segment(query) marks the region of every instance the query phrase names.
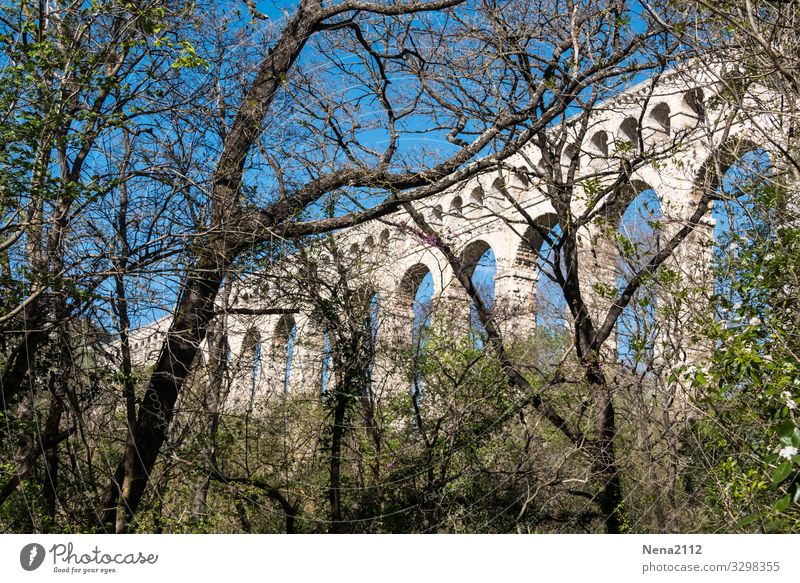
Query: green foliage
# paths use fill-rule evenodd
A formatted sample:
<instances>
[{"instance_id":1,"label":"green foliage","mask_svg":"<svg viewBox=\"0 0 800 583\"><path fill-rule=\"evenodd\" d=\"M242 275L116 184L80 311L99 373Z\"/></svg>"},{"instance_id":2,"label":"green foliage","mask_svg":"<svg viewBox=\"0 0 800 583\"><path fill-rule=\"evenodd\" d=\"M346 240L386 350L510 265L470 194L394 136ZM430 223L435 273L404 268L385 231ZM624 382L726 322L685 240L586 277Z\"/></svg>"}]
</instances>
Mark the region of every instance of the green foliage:
<instances>
[{"instance_id":1,"label":"green foliage","mask_svg":"<svg viewBox=\"0 0 800 583\"><path fill-rule=\"evenodd\" d=\"M800 362L797 357L800 335L797 307L800 257L800 232L773 215L786 196L794 193L760 182L747 184L748 214L754 218L749 227L737 230L723 245L730 252L718 254L718 289L715 299L718 317L710 318L704 323L706 333L716 346L711 363L702 375L695 373L694 384L705 392L707 405L716 417L714 434L722 438L714 473L720 486L709 485L710 490L722 488L725 497L716 497L720 521L726 522L726 514L738 518L729 528L786 531L795 528L800 521L800 495L798 481L800 436L796 401L800 393Z\"/></svg>"},{"instance_id":2,"label":"green foliage","mask_svg":"<svg viewBox=\"0 0 800 583\"><path fill-rule=\"evenodd\" d=\"M211 66L208 61L200 56L198 54L194 46L187 40L184 40L180 42L181 49L180 54L172 63L170 66L175 69L184 68L200 68L207 69Z\"/></svg>"}]
</instances>

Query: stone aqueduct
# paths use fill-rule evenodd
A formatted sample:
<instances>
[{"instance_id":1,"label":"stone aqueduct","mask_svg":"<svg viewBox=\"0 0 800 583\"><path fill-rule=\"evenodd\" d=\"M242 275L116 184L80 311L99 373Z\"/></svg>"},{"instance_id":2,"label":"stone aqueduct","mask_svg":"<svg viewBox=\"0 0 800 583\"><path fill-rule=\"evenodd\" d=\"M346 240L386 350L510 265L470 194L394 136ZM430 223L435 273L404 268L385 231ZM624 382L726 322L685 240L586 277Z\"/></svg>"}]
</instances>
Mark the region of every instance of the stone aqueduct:
<instances>
[{"instance_id":1,"label":"stone aqueduct","mask_svg":"<svg viewBox=\"0 0 800 583\"><path fill-rule=\"evenodd\" d=\"M695 207L698 172L721 142L737 137L747 139L756 122L739 120L731 126L725 123L726 112L713 104L721 84L702 72L671 71L655 83L647 79L593 111L585 143L565 145L561 152L563 166L577 154L581 163L576 179L619 166L619 151L641 140L647 150L668 152L633 172L627 204L646 189L657 194L664 237L685 224ZM417 211L446 238L467 264L473 264L489 248L495 255L494 301L514 317L503 326L507 335L526 335L536 326L536 291L539 278L534 249L540 242L511 200L545 228L556 227L555 211L536 183L546 170L540 150L531 144L505 162L504 169L485 173L443 194L414 204ZM336 234L338 246L354 259L365 289L378 290L379 325L375 367L383 387L410 386L396 376L392 338L410 337L412 297L429 272L433 280L433 296L442 300L441 309L461 311L466 324L468 308L463 291L441 251L415 235L410 216L400 213ZM277 315L227 314L226 328L231 358L243 363L228 399L236 401L250 400L277 394L321 390L327 375L334 374L325 358L326 342L313 318L284 291L277 298L246 281L233 288L228 304L235 307L283 306L289 313ZM608 309L612 300L597 293L597 283L615 285L617 273L614 245L599 227L587 226L581 236L582 293L589 298L590 310ZM688 279L707 283L711 257L708 242L713 236L715 222L709 212L692 235L678 248L672 261ZM154 362L171 320L167 316L131 333L132 352L138 365ZM697 360L699 348L687 340L669 358L684 362ZM679 318L661 331L675 344L686 322ZM581 200L574 201L573 212L577 214L587 211ZM609 220L619 222L623 208Z\"/></svg>"}]
</instances>

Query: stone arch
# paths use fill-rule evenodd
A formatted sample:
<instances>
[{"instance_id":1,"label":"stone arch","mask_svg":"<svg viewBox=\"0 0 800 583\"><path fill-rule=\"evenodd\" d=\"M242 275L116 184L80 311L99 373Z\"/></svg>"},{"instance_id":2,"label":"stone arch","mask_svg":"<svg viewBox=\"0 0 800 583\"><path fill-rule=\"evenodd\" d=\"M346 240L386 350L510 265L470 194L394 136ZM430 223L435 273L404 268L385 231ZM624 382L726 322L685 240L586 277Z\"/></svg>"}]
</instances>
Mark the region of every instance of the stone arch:
<instances>
[{"instance_id":1,"label":"stone arch","mask_svg":"<svg viewBox=\"0 0 800 583\"><path fill-rule=\"evenodd\" d=\"M625 287L635 274L645 267L660 250L664 242L663 223L663 211L656 191L644 183L629 187L628 202L616 223L616 269L615 280L616 296ZM659 305L658 288L643 282L632 300L625 308L617 321L616 342L619 356L635 362L642 357L649 359L653 358L658 330L655 308Z\"/></svg>"},{"instance_id":2,"label":"stone arch","mask_svg":"<svg viewBox=\"0 0 800 583\"><path fill-rule=\"evenodd\" d=\"M638 242L637 231L629 228L628 222L649 211L642 203L647 199L645 204L653 207L653 219L644 222L642 233L648 233L647 229L661 229L661 223L654 225L655 217L662 214L662 204L657 191L649 183L637 179L611 193L614 202L605 201L606 206L602 211L602 220L589 228L590 238L583 247L583 257L581 262L585 269L581 281L582 291L593 320L602 321L614 298L618 295L624 271L621 262L626 261L635 262L639 259L645 259L644 255L631 254L632 247L637 251L645 251L649 248ZM619 229L628 229L629 233L620 233ZM637 214L637 209L643 212ZM626 255L632 256L626 259Z\"/></svg>"},{"instance_id":3,"label":"stone arch","mask_svg":"<svg viewBox=\"0 0 800 583\"><path fill-rule=\"evenodd\" d=\"M428 274L432 274L430 268L425 264L420 262L413 265L407 269L401 278L398 287L398 300L401 305L411 307L414 296L419 286Z\"/></svg>"},{"instance_id":4,"label":"stone arch","mask_svg":"<svg viewBox=\"0 0 800 583\"><path fill-rule=\"evenodd\" d=\"M472 241L465 246L461 253L461 262L465 273L471 280L485 306L490 309L494 306L497 289L497 279L498 263L495 251L486 239L481 238ZM481 346L483 341L481 338L483 330L474 302L470 301L469 319L471 334L474 334L473 339L477 346Z\"/></svg>"},{"instance_id":5,"label":"stone arch","mask_svg":"<svg viewBox=\"0 0 800 583\"><path fill-rule=\"evenodd\" d=\"M740 244L736 240L741 234L756 227L748 208L752 201L752 192L774 177L774 156L765 148L751 141L742 140L726 161L721 169L723 173L717 186L718 195L712 205L711 211L706 215L706 228L712 231L710 235L716 252L722 254L736 248ZM720 291L719 281L715 281L715 287Z\"/></svg>"},{"instance_id":6,"label":"stone arch","mask_svg":"<svg viewBox=\"0 0 800 583\"><path fill-rule=\"evenodd\" d=\"M323 330L321 337L322 341L321 346L320 373L320 388L321 394L324 398L328 393L330 385L333 379L332 358L333 360L331 338L328 332Z\"/></svg>"},{"instance_id":7,"label":"stone arch","mask_svg":"<svg viewBox=\"0 0 800 583\"><path fill-rule=\"evenodd\" d=\"M635 178L630 181L629 184L623 186L612 194L616 199L614 203L607 206L604 210L604 217L606 224L616 230L625 213L640 194L646 191L653 191L658 199L659 208L663 208L663 203L657 191L647 182L641 179Z\"/></svg>"},{"instance_id":8,"label":"stone arch","mask_svg":"<svg viewBox=\"0 0 800 583\"><path fill-rule=\"evenodd\" d=\"M609 152L609 140L608 133L603 130L599 130L592 135L591 141L594 151L602 156L607 156Z\"/></svg>"},{"instance_id":9,"label":"stone arch","mask_svg":"<svg viewBox=\"0 0 800 583\"><path fill-rule=\"evenodd\" d=\"M429 319L432 308L432 301L435 295L435 286L432 272L428 266L423 263L416 263L407 269L400 281L398 288L400 309L404 312L406 321L404 325L410 325L410 337L407 330L403 330L403 336L411 339L414 344L418 345L420 330L429 324ZM426 298L419 296L424 289ZM424 299L426 306L419 303Z\"/></svg>"},{"instance_id":10,"label":"stone arch","mask_svg":"<svg viewBox=\"0 0 800 583\"><path fill-rule=\"evenodd\" d=\"M387 325L391 331L391 335L405 347L411 346L415 338L414 334L419 314L415 312L418 293L424 281L429 286L431 299L438 298L441 291L441 283L437 284L437 276L441 277L441 271L431 264L431 255L426 254L409 263L396 283L393 292L387 300Z\"/></svg>"},{"instance_id":11,"label":"stone arch","mask_svg":"<svg viewBox=\"0 0 800 583\"><path fill-rule=\"evenodd\" d=\"M408 367L401 376L395 379L396 385L410 391L415 399L420 399L423 393L424 377L422 370L419 366L425 348L427 336L426 332L430 327L434 304L437 295L433 269L425 263L425 258L421 258L407 267L396 284L393 302L395 319L393 333L394 339L400 342L402 352L408 354L409 361L403 364ZM396 351L392 357L394 366L398 365ZM408 384L409 372L411 376L410 388ZM442 315L447 316L449 312L445 310Z\"/></svg>"},{"instance_id":12,"label":"stone arch","mask_svg":"<svg viewBox=\"0 0 800 583\"><path fill-rule=\"evenodd\" d=\"M527 176L525 171L521 169L517 169L510 174L509 187L513 188L524 189L528 188L530 185L530 181Z\"/></svg>"},{"instance_id":13,"label":"stone arch","mask_svg":"<svg viewBox=\"0 0 800 583\"><path fill-rule=\"evenodd\" d=\"M671 110L669 105L665 102L660 102L653 107L650 112L648 117L651 127L657 132L665 136L669 136L671 133Z\"/></svg>"},{"instance_id":14,"label":"stone arch","mask_svg":"<svg viewBox=\"0 0 800 583\"><path fill-rule=\"evenodd\" d=\"M635 182L626 188L622 198L624 206L621 213L615 219L615 226L617 230L626 229L625 235L638 240L640 236L651 230L659 240L653 243L659 245L661 234L655 222L661 220L663 216L663 211L660 200L656 191L646 183L640 182ZM652 253L644 254L649 257Z\"/></svg>"},{"instance_id":15,"label":"stone arch","mask_svg":"<svg viewBox=\"0 0 800 583\"><path fill-rule=\"evenodd\" d=\"M536 266L538 259L537 255L541 249L544 240L541 234L542 229L548 231L553 229L558 223L558 216L554 213L546 213L539 216L534 220L535 225L529 225L525 231L517 248L514 260L514 267L524 272L529 272L535 279Z\"/></svg>"},{"instance_id":16,"label":"stone arch","mask_svg":"<svg viewBox=\"0 0 800 583\"><path fill-rule=\"evenodd\" d=\"M456 195L452 199L450 203L449 210L451 217L459 218L463 217L463 201L460 196Z\"/></svg>"},{"instance_id":17,"label":"stone arch","mask_svg":"<svg viewBox=\"0 0 800 583\"><path fill-rule=\"evenodd\" d=\"M776 159L767 146L759 143L745 136L733 136L724 143L718 146L712 151L710 151L696 172L693 180L694 204L700 199L705 189L712 188L719 189L726 174L741 158L752 152L762 151L772 160ZM717 175L718 170L721 174Z\"/></svg>"},{"instance_id":18,"label":"stone arch","mask_svg":"<svg viewBox=\"0 0 800 583\"><path fill-rule=\"evenodd\" d=\"M682 113L689 114L695 118L696 122L703 122L705 119L705 97L702 88L698 87L685 92L682 99L681 104Z\"/></svg>"},{"instance_id":19,"label":"stone arch","mask_svg":"<svg viewBox=\"0 0 800 583\"><path fill-rule=\"evenodd\" d=\"M251 326L245 333L242 342L239 369L240 377L244 385L244 389L248 392L251 399L254 397L256 390L260 383L262 361L261 346L261 335L259 331L255 326Z\"/></svg>"},{"instance_id":20,"label":"stone arch","mask_svg":"<svg viewBox=\"0 0 800 583\"><path fill-rule=\"evenodd\" d=\"M617 132L617 139L624 142L626 141L632 143L634 147L638 147L639 140L638 135L639 129L638 120L633 117L626 117L621 123Z\"/></svg>"},{"instance_id":21,"label":"stone arch","mask_svg":"<svg viewBox=\"0 0 800 583\"><path fill-rule=\"evenodd\" d=\"M511 196L515 200L519 200L519 192L512 193L509 187L511 180L502 175L499 175L491 180L491 192L500 200L506 200L506 197Z\"/></svg>"},{"instance_id":22,"label":"stone arch","mask_svg":"<svg viewBox=\"0 0 800 583\"><path fill-rule=\"evenodd\" d=\"M516 201L521 201L530 187L531 183L525 171L519 168L498 177L493 183L493 188L502 194L506 194Z\"/></svg>"},{"instance_id":23,"label":"stone arch","mask_svg":"<svg viewBox=\"0 0 800 583\"><path fill-rule=\"evenodd\" d=\"M481 258L487 251L492 249L491 245L483 239L476 239L467 244L463 249L461 253L461 261L467 275L472 276Z\"/></svg>"},{"instance_id":24,"label":"stone arch","mask_svg":"<svg viewBox=\"0 0 800 583\"><path fill-rule=\"evenodd\" d=\"M296 350L298 331L295 319L292 314L283 314L274 328L270 352L274 377L272 381L273 388L284 395L288 393L291 385L292 371Z\"/></svg>"},{"instance_id":25,"label":"stone arch","mask_svg":"<svg viewBox=\"0 0 800 583\"><path fill-rule=\"evenodd\" d=\"M379 340L379 333L381 326L381 307L382 301L379 292L370 286L360 288L358 294L359 300L364 308L364 318L363 323L365 335L364 338L365 344L363 348L367 357L366 366L363 372L366 376L365 381L366 392L371 393L374 389L375 371L377 347Z\"/></svg>"},{"instance_id":26,"label":"stone arch","mask_svg":"<svg viewBox=\"0 0 800 583\"><path fill-rule=\"evenodd\" d=\"M469 197L469 204L477 208L481 208L483 206L484 198L484 192L481 186L477 186L471 190Z\"/></svg>"},{"instance_id":27,"label":"stone arch","mask_svg":"<svg viewBox=\"0 0 800 583\"><path fill-rule=\"evenodd\" d=\"M714 249L726 250L731 248L731 240L714 241L721 233L721 228L717 226L724 204L715 201L704 217L675 251L670 261L673 268L679 271L681 278L681 286L687 295L671 319L664 323L665 331L660 342L662 358L666 362L677 364L684 362L700 363L706 359L712 347L706 342L691 333L696 329L695 306L708 302L708 295L713 292L719 293L724 286L716 279L714 269ZM714 197L725 199L721 192L726 186L726 181L730 180L738 190L740 180L728 173L742 160L746 160L749 153L760 152L774 160L768 149L750 139L744 132L746 128L736 128L739 132L709 152L696 172L693 181L693 193L688 195L684 210L676 219L683 225L694 212L703 194L712 189Z\"/></svg>"},{"instance_id":28,"label":"stone arch","mask_svg":"<svg viewBox=\"0 0 800 583\"><path fill-rule=\"evenodd\" d=\"M445 284L450 278L447 272L447 261L436 248L428 247L419 250L415 253L408 255L395 265L393 269L392 282L389 287L389 292L387 296L387 304L397 307L404 305L405 299L409 298L408 294L409 286L414 284L413 276L422 273L427 270L431 273L433 279L434 295L438 297L444 292Z\"/></svg>"}]
</instances>

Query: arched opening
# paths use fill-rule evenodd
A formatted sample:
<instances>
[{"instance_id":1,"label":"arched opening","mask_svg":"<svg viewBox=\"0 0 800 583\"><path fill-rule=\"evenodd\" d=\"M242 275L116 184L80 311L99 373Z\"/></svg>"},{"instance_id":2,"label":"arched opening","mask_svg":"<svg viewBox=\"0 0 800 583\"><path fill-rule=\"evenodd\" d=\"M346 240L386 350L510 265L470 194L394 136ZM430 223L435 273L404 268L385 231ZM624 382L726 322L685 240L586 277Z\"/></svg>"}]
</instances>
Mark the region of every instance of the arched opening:
<instances>
[{"instance_id":1,"label":"arched opening","mask_svg":"<svg viewBox=\"0 0 800 583\"><path fill-rule=\"evenodd\" d=\"M366 378L365 380L367 393L369 396L373 390L375 359L376 350L380 325L380 298L378 292L370 292L366 294L369 299L368 307L365 318L363 323L365 332L365 353L367 365L365 370Z\"/></svg>"},{"instance_id":2,"label":"arched opening","mask_svg":"<svg viewBox=\"0 0 800 583\"><path fill-rule=\"evenodd\" d=\"M411 339L416 345L430 324L431 310L431 303L434 292L433 276L426 265L419 263L408 269L401 279L399 287L399 299L403 310L407 310L411 321Z\"/></svg>"},{"instance_id":3,"label":"arched opening","mask_svg":"<svg viewBox=\"0 0 800 583\"><path fill-rule=\"evenodd\" d=\"M564 147L562 154L562 166L569 167L575 160L576 168L580 170L581 164L580 153L580 149L577 145L573 144L569 144Z\"/></svg>"},{"instance_id":4,"label":"arched opening","mask_svg":"<svg viewBox=\"0 0 800 583\"><path fill-rule=\"evenodd\" d=\"M655 129L666 136L669 136L671 131L671 113L669 105L663 102L658 104L651 110L650 117L653 123L652 124Z\"/></svg>"},{"instance_id":5,"label":"arched opening","mask_svg":"<svg viewBox=\"0 0 800 583\"><path fill-rule=\"evenodd\" d=\"M754 220L749 210L753 203L755 195L769 186L774 169L769 154L762 148L753 148L740 155L727 169L721 184L720 195L713 205L712 214L715 224L714 238L718 246L726 247L737 242L738 234L744 231L751 231L755 226Z\"/></svg>"},{"instance_id":6,"label":"arched opening","mask_svg":"<svg viewBox=\"0 0 800 583\"><path fill-rule=\"evenodd\" d=\"M569 327L567 302L562 288L555 277L556 262L560 262L559 268L562 274L566 274L565 261L563 255L557 252L562 236L561 226L557 222L553 214L550 228L549 241L546 239L542 240L537 258L536 309L536 323L538 328L548 333L551 337L563 335Z\"/></svg>"},{"instance_id":7,"label":"arched opening","mask_svg":"<svg viewBox=\"0 0 800 583\"><path fill-rule=\"evenodd\" d=\"M424 371L425 353L432 314L432 304L434 293L434 280L430 271L424 264L416 264L407 271L401 281L401 292L403 296L403 304L410 307L411 321L412 393L418 403L422 396L424 385Z\"/></svg>"},{"instance_id":8,"label":"arched opening","mask_svg":"<svg viewBox=\"0 0 800 583\"><path fill-rule=\"evenodd\" d=\"M431 215L432 221L437 224L441 224L443 220L444 214L442 206L437 204L432 208Z\"/></svg>"},{"instance_id":9,"label":"arched opening","mask_svg":"<svg viewBox=\"0 0 800 583\"><path fill-rule=\"evenodd\" d=\"M467 245L462 254L462 264L477 291L479 297L486 308L490 311L494 305L495 293L495 279L497 268L495 254L489 244L479 239ZM475 303L471 301L470 316L470 328L473 333L476 346L481 348L484 342L485 330L480 320Z\"/></svg>"},{"instance_id":10,"label":"arched opening","mask_svg":"<svg viewBox=\"0 0 800 583\"><path fill-rule=\"evenodd\" d=\"M622 204L627 203L617 221L615 239L616 267L616 297L633 278L646 266L661 249L664 242L663 219L660 201L655 190L644 184L638 184L627 189L622 198ZM646 280L638 289L618 319L616 328L618 356L636 370L652 362L658 331L656 309L658 305L657 285Z\"/></svg>"},{"instance_id":11,"label":"arched opening","mask_svg":"<svg viewBox=\"0 0 800 583\"><path fill-rule=\"evenodd\" d=\"M596 152L597 153L603 156L607 156L609 151L608 142L609 140L607 132L601 130L595 133L591 138L591 142Z\"/></svg>"},{"instance_id":12,"label":"arched opening","mask_svg":"<svg viewBox=\"0 0 800 583\"><path fill-rule=\"evenodd\" d=\"M225 355L225 366L229 371L234 364L235 356L230 344L229 340L226 335L223 339L223 343L222 350Z\"/></svg>"},{"instance_id":13,"label":"arched opening","mask_svg":"<svg viewBox=\"0 0 800 583\"><path fill-rule=\"evenodd\" d=\"M403 306L411 306L418 287L430 272L427 266L422 263L418 263L407 269L400 281L399 286L400 300Z\"/></svg>"},{"instance_id":14,"label":"arched opening","mask_svg":"<svg viewBox=\"0 0 800 583\"><path fill-rule=\"evenodd\" d=\"M482 188L479 186L471 190L469 198L469 204L476 208L481 208L483 204L484 200L484 193Z\"/></svg>"},{"instance_id":15,"label":"arched opening","mask_svg":"<svg viewBox=\"0 0 800 583\"><path fill-rule=\"evenodd\" d=\"M370 235L366 237L366 238L363 246L365 250L369 250L373 248L375 244L374 242L374 238Z\"/></svg>"},{"instance_id":16,"label":"arched opening","mask_svg":"<svg viewBox=\"0 0 800 583\"><path fill-rule=\"evenodd\" d=\"M450 203L449 212L452 217L456 217L458 218L462 217L463 202L460 196L455 196Z\"/></svg>"},{"instance_id":17,"label":"arched opening","mask_svg":"<svg viewBox=\"0 0 800 583\"><path fill-rule=\"evenodd\" d=\"M294 317L289 313L281 317L275 329L272 346L273 362L276 368L277 376L276 380L284 394L288 393L290 388L292 371L296 349L297 333L297 328Z\"/></svg>"},{"instance_id":18,"label":"arched opening","mask_svg":"<svg viewBox=\"0 0 800 583\"><path fill-rule=\"evenodd\" d=\"M515 187L515 181L513 177L508 182L504 176L500 176L493 180L491 189L493 195L500 200L507 200L509 196L515 200L519 200L519 194L522 189L518 182Z\"/></svg>"},{"instance_id":19,"label":"arched opening","mask_svg":"<svg viewBox=\"0 0 800 583\"><path fill-rule=\"evenodd\" d=\"M638 148L639 141L638 132L638 121L633 117L627 117L620 125L617 135L618 147L629 143L629 147Z\"/></svg>"},{"instance_id":20,"label":"arched opening","mask_svg":"<svg viewBox=\"0 0 800 583\"><path fill-rule=\"evenodd\" d=\"M535 315L537 328L551 334L561 331L567 326L567 304L562 290L555 277L556 261L560 259L563 274L563 257L557 257L556 249L561 238L561 231L557 216L553 212L536 217L535 224L528 227L518 248L515 260L515 267L530 273L531 279L535 279Z\"/></svg>"},{"instance_id":21,"label":"arched opening","mask_svg":"<svg viewBox=\"0 0 800 583\"><path fill-rule=\"evenodd\" d=\"M426 331L430 328L433 304L432 305L434 289L433 276L428 270L423 279L418 285L413 297L412 308L413 319L412 326L412 336L418 352L424 348Z\"/></svg>"},{"instance_id":22,"label":"arched opening","mask_svg":"<svg viewBox=\"0 0 800 583\"><path fill-rule=\"evenodd\" d=\"M380 244L385 246L389 243L390 237L390 233L388 229L383 229L380 234L379 237Z\"/></svg>"},{"instance_id":23,"label":"arched opening","mask_svg":"<svg viewBox=\"0 0 800 583\"><path fill-rule=\"evenodd\" d=\"M260 334L255 327L251 327L245 334L242 342L241 365L240 369L242 377L245 380L247 389L250 393L251 398L254 396L260 381L261 369L261 339Z\"/></svg>"},{"instance_id":24,"label":"arched opening","mask_svg":"<svg viewBox=\"0 0 800 583\"><path fill-rule=\"evenodd\" d=\"M524 172L525 171L519 170L512 174L510 182L510 186L521 190L526 188L530 185L530 181Z\"/></svg>"},{"instance_id":25,"label":"arched opening","mask_svg":"<svg viewBox=\"0 0 800 583\"><path fill-rule=\"evenodd\" d=\"M332 368L332 348L331 339L329 334L326 330L322 335L322 349L321 372L321 393L324 398L328 393L331 378Z\"/></svg>"},{"instance_id":26,"label":"arched opening","mask_svg":"<svg viewBox=\"0 0 800 583\"><path fill-rule=\"evenodd\" d=\"M721 182L717 200L713 203L712 212L715 269L714 290L718 297L724 298L729 306L740 306L744 300L737 291L739 275L735 266L741 262L741 258L750 253L755 241L765 241L771 239L774 226L766 223L762 209L774 205L769 199L775 191L774 168L771 157L763 148L748 145L742 152L734 155L735 160L727 169Z\"/></svg>"},{"instance_id":27,"label":"arched opening","mask_svg":"<svg viewBox=\"0 0 800 583\"><path fill-rule=\"evenodd\" d=\"M705 121L705 115L704 94L702 88L696 88L685 93L682 102L683 107L689 113L699 122Z\"/></svg>"}]
</instances>

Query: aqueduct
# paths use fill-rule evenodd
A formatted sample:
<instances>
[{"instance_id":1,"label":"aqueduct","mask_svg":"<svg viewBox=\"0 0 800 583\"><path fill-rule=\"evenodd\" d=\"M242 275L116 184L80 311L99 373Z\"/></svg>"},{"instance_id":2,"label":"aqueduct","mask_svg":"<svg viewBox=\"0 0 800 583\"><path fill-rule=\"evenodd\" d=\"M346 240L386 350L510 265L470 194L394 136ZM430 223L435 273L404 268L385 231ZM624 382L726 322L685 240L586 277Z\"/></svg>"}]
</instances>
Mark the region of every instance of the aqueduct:
<instances>
[{"instance_id":1,"label":"aqueduct","mask_svg":"<svg viewBox=\"0 0 800 583\"><path fill-rule=\"evenodd\" d=\"M640 228L665 240L688 221L698 201L698 177L716 150L735 139L744 144L757 124L772 124L774 120L734 119L715 96L723 89L716 76L676 70L662 75L656 84L647 79L593 111L582 143L570 142L569 119L560 142L548 149L532 143L493 171L484 173L438 196L414 203L414 207L460 257L469 270L482 273L497 312L506 314L502 329L510 336L525 337L541 323L543 233L560 229L559 218L545 185L556 169L564 174L574 165L575 181L586 195L572 198L572 215L595 217L580 230L581 287L597 316L611 305L621 269L618 233L631 214L639 214ZM336 234L335 241L355 286L365 290L380 323L376 329L375 375L381 375L386 387L408 386L407 381L394 377L398 352L393 340L412 338L416 304L422 295L467 326L470 309L463 290L436 242L424 238L407 213L400 212ZM229 301L233 308L279 307L284 313L263 315L256 309L229 312L226 323L230 355L238 362L237 388L230 397L239 401L298 391L323 391L332 371L327 349L330 342L302 298L305 294L285 288L267 290L263 284L246 281L232 289ZM712 257L709 243L714 235L715 220L709 211L674 253L670 265L680 269L684 288L708 287ZM660 328L656 350L677 363L701 360L703 348L693 343L687 331L689 314L677 315ZM154 360L170 322L167 317L132 333L132 347L140 364ZM644 152L646 161L632 168L616 204L589 203L593 190L619 176L620 161ZM489 268L475 269L481 259L494 256Z\"/></svg>"}]
</instances>

